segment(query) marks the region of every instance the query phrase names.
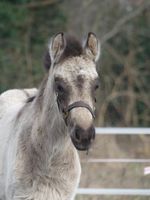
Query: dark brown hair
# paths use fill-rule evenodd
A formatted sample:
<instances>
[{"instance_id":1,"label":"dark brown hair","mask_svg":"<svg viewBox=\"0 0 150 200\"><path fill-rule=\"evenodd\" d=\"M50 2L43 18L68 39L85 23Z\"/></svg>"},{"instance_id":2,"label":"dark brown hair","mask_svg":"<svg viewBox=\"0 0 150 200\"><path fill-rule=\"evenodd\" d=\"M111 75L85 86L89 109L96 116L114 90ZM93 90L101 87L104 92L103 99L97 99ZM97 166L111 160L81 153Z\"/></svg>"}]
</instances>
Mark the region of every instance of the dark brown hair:
<instances>
[{"instance_id":1,"label":"dark brown hair","mask_svg":"<svg viewBox=\"0 0 150 200\"><path fill-rule=\"evenodd\" d=\"M72 57L78 56L82 55L83 51L83 48L81 43L76 37L69 35L65 35L66 43L66 45L63 53L60 59L61 61L67 58ZM48 49L47 50L44 57L44 67L47 69L45 70L49 70L49 69L51 65L51 61Z\"/></svg>"}]
</instances>

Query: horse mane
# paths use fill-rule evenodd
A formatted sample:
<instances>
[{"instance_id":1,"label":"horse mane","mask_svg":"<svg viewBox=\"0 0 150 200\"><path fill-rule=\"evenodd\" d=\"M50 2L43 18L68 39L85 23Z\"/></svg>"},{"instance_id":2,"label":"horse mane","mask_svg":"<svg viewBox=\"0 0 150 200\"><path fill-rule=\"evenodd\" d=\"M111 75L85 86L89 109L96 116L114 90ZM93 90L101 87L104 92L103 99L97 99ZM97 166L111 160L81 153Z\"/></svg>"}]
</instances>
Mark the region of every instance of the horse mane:
<instances>
[{"instance_id":1,"label":"horse mane","mask_svg":"<svg viewBox=\"0 0 150 200\"><path fill-rule=\"evenodd\" d=\"M74 36L70 35L66 35L65 37L66 41L66 45L63 53L61 57L61 61L66 59L66 58L78 56L82 55L83 51L83 48L81 42ZM51 65L51 61L48 49L47 49L45 53L44 60L44 66L46 70L50 70L49 69Z\"/></svg>"}]
</instances>

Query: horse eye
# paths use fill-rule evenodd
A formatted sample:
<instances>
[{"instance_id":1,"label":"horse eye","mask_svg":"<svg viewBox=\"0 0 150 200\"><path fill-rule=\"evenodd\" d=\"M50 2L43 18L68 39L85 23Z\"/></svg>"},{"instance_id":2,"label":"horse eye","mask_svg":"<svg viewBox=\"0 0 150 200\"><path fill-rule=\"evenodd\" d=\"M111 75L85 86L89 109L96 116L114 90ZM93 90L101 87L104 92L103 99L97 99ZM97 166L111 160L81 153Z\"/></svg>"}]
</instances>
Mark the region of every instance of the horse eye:
<instances>
[{"instance_id":1,"label":"horse eye","mask_svg":"<svg viewBox=\"0 0 150 200\"><path fill-rule=\"evenodd\" d=\"M56 86L56 90L59 94L63 94L65 91L64 87L60 84L57 84Z\"/></svg>"}]
</instances>

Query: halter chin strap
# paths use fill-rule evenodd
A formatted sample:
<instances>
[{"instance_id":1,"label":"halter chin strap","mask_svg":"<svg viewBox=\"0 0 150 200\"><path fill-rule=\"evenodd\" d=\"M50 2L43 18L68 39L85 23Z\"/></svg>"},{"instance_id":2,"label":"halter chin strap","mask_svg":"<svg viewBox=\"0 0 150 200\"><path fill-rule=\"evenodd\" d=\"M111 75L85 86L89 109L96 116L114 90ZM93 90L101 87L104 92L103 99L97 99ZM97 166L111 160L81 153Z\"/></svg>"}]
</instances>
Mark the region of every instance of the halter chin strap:
<instances>
[{"instance_id":1,"label":"halter chin strap","mask_svg":"<svg viewBox=\"0 0 150 200\"><path fill-rule=\"evenodd\" d=\"M95 119L95 114L91 107L86 103L82 101L77 101L71 104L65 109L63 111L65 119L67 119L70 111L75 108L82 107L88 109L94 119Z\"/></svg>"}]
</instances>

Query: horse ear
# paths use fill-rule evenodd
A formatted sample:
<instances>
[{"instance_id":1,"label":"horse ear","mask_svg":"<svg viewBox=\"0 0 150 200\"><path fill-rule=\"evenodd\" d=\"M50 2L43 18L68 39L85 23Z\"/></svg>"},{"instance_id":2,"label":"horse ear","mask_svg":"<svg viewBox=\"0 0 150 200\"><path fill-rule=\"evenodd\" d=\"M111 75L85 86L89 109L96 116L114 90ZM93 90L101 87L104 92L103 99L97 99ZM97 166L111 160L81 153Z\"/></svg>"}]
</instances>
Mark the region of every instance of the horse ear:
<instances>
[{"instance_id":1,"label":"horse ear","mask_svg":"<svg viewBox=\"0 0 150 200\"><path fill-rule=\"evenodd\" d=\"M85 45L85 54L91 59L95 62L99 59L100 53L100 43L95 34L91 32L89 32L88 35Z\"/></svg>"},{"instance_id":2,"label":"horse ear","mask_svg":"<svg viewBox=\"0 0 150 200\"><path fill-rule=\"evenodd\" d=\"M58 61L63 53L66 45L66 42L64 37L64 33L59 33L55 35L51 40L49 46L49 52L51 60L53 63L56 62L54 63L58 62Z\"/></svg>"}]
</instances>

